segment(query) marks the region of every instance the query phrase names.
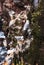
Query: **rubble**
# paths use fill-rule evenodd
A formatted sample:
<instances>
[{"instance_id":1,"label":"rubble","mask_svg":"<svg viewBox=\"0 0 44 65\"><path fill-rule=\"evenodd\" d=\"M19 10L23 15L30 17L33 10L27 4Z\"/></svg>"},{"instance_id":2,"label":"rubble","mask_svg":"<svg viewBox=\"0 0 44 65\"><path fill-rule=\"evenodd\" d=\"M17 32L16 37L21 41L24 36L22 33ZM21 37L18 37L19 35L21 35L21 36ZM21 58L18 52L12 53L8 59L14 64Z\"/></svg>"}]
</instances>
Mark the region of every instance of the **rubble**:
<instances>
[{"instance_id":1,"label":"rubble","mask_svg":"<svg viewBox=\"0 0 44 65\"><path fill-rule=\"evenodd\" d=\"M12 9L11 3L14 3L14 5L15 5L15 3L20 3L21 1L20 0L14 0L12 2L11 1L9 2L9 0L7 1L7 0L5 0L5 2L3 3L3 6L5 9L4 10L7 11L10 17L9 22L8 22L8 18L6 18L4 17L4 18L2 18L2 21L4 21L3 24L7 26L5 27L5 31L1 29L2 31L0 31L0 39L4 39L2 41L3 46L5 49L2 49L2 46L0 47L0 56L2 56L0 58L2 58L4 56L4 59L3 58L4 62L6 61L8 63L8 65L11 65L11 63L14 57L14 54L16 54L16 55L19 54L19 52L22 53L27 50L26 49L28 49L30 47L30 44L33 40L31 33L32 31L30 27L30 21L28 19L27 15L30 10L31 7L29 4L28 5L23 5L24 8L23 10L16 6L18 8L20 9L20 13L16 13L16 11ZM14 40L16 40L16 43L17 45L14 47L13 44L15 45L15 43ZM1 63L3 63L3 61L0 60L0 65L1 65ZM2 14L0 15L0 18L2 17ZM5 31L6 31L7 35L5 35ZM27 33L28 33L27 37L25 37ZM7 27L7 30L6 30L6 27ZM9 49L8 49L8 46L9 46ZM6 56L4 56L4 53ZM2 24L1 27L3 26ZM31 38L29 38L31 36ZM6 22L5 19L6 19ZM6 4L6 3L8 3ZM5 5L7 5L5 6ZM2 7L0 6L0 7ZM26 32L26 31L28 31ZM25 38L27 38L25 39ZM25 44L25 43L27 43ZM23 47L23 46L25 46ZM14 6L15 7L15 6ZM22 7L21 7L22 8ZM6 14L7 15L7 14ZM17 30L16 30L17 29ZM3 31L3 32L2 32ZM26 34L25 34L26 33ZM1 40L0 40L1 41ZM9 41L9 42L8 42Z\"/></svg>"}]
</instances>

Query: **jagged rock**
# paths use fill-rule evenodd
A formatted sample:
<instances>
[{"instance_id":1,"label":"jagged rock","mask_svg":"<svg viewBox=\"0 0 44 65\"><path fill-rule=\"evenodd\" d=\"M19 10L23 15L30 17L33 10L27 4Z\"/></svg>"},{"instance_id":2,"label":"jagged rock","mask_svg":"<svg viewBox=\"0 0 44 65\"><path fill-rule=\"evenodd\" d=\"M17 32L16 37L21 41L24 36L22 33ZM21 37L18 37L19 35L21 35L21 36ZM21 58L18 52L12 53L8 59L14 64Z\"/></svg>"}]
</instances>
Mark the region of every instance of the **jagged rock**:
<instances>
[{"instance_id":1,"label":"jagged rock","mask_svg":"<svg viewBox=\"0 0 44 65\"><path fill-rule=\"evenodd\" d=\"M24 24L23 31L27 30L29 27L29 20L26 20L26 23Z\"/></svg>"},{"instance_id":2,"label":"jagged rock","mask_svg":"<svg viewBox=\"0 0 44 65\"><path fill-rule=\"evenodd\" d=\"M12 10L10 10L9 13L9 14L11 18L14 14L15 17L15 12Z\"/></svg>"},{"instance_id":3,"label":"jagged rock","mask_svg":"<svg viewBox=\"0 0 44 65\"><path fill-rule=\"evenodd\" d=\"M33 3L35 8L38 8L39 0L34 0L34 2Z\"/></svg>"},{"instance_id":4,"label":"jagged rock","mask_svg":"<svg viewBox=\"0 0 44 65\"><path fill-rule=\"evenodd\" d=\"M13 20L11 20L9 24L9 27L15 23L15 19Z\"/></svg>"},{"instance_id":5,"label":"jagged rock","mask_svg":"<svg viewBox=\"0 0 44 65\"><path fill-rule=\"evenodd\" d=\"M30 11L31 7L30 5L25 5L24 7L29 11Z\"/></svg>"},{"instance_id":6,"label":"jagged rock","mask_svg":"<svg viewBox=\"0 0 44 65\"><path fill-rule=\"evenodd\" d=\"M14 37L18 40L24 40L24 37L22 36L16 36Z\"/></svg>"},{"instance_id":7,"label":"jagged rock","mask_svg":"<svg viewBox=\"0 0 44 65\"><path fill-rule=\"evenodd\" d=\"M5 37L4 32L1 32L0 30L0 38L4 38L5 40Z\"/></svg>"},{"instance_id":8,"label":"jagged rock","mask_svg":"<svg viewBox=\"0 0 44 65\"><path fill-rule=\"evenodd\" d=\"M7 47L7 40L5 38L3 42L4 47Z\"/></svg>"},{"instance_id":9,"label":"jagged rock","mask_svg":"<svg viewBox=\"0 0 44 65\"><path fill-rule=\"evenodd\" d=\"M19 0L12 0L16 3L19 3L21 1Z\"/></svg>"}]
</instances>

